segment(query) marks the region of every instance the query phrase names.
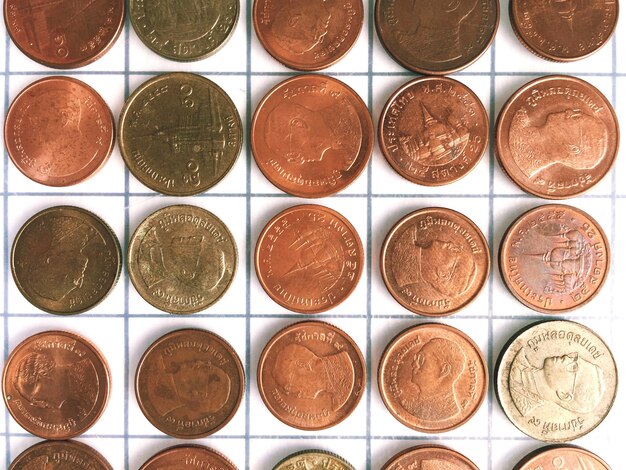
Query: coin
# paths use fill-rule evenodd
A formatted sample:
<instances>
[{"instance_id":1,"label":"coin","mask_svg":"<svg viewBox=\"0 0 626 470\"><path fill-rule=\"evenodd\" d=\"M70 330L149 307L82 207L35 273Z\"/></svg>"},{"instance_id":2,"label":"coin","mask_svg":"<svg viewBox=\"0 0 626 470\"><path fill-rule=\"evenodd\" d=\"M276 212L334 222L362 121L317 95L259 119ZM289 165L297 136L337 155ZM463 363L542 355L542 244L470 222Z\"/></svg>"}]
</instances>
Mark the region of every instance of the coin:
<instances>
[{"instance_id":1,"label":"coin","mask_svg":"<svg viewBox=\"0 0 626 470\"><path fill-rule=\"evenodd\" d=\"M309 431L326 429L339 423L348 417L357 406L365 390L366 382L365 362L357 345L345 332L330 324L317 321L305 321L290 325L280 331L270 339L260 356L257 374L259 392L263 401L271 413L282 422L294 428Z\"/></svg>"},{"instance_id":2,"label":"coin","mask_svg":"<svg viewBox=\"0 0 626 470\"><path fill-rule=\"evenodd\" d=\"M510 0L509 11L512 28L516 36L525 47L538 56L551 61L566 62L582 59L594 53L608 42L614 31L617 23L619 6L616 0L590 0L583 2L568 0L546 2L542 0Z\"/></svg>"},{"instance_id":3,"label":"coin","mask_svg":"<svg viewBox=\"0 0 626 470\"><path fill-rule=\"evenodd\" d=\"M538 469L549 470L571 469L590 470L612 470L607 463L606 463L596 455L582 448L570 445L554 445L544 447L531 453L516 465L513 470L534 470Z\"/></svg>"},{"instance_id":4,"label":"coin","mask_svg":"<svg viewBox=\"0 0 626 470\"><path fill-rule=\"evenodd\" d=\"M219 50L233 34L239 15L239 0L222 0L215 2L205 2L201 0L194 0L182 2L148 2L144 0L130 0L129 4L130 18L134 31L142 42L150 49L164 58L180 61L194 61L210 56Z\"/></svg>"},{"instance_id":5,"label":"coin","mask_svg":"<svg viewBox=\"0 0 626 470\"><path fill-rule=\"evenodd\" d=\"M204 469L237 470L237 467L224 456L218 452L203 446L193 445L181 445L168 448L158 453L152 457L141 466L139 470L161 470L170 469L174 470L197 469Z\"/></svg>"},{"instance_id":6,"label":"coin","mask_svg":"<svg viewBox=\"0 0 626 470\"><path fill-rule=\"evenodd\" d=\"M269 221L258 238L254 259L257 276L261 285L271 299L283 307L299 313L317 313L331 309L346 299L356 287L363 269L364 259L363 248L358 234L350 222L337 212L326 207L317 205L298 205L285 210L278 214Z\"/></svg>"},{"instance_id":7,"label":"coin","mask_svg":"<svg viewBox=\"0 0 626 470\"><path fill-rule=\"evenodd\" d=\"M30 447L21 453L9 466L9 470L45 470L49 469L78 470L86 469L93 470L113 470L113 468L100 453L88 446L80 442L74 441L44 441Z\"/></svg>"},{"instance_id":8,"label":"coin","mask_svg":"<svg viewBox=\"0 0 626 470\"><path fill-rule=\"evenodd\" d=\"M394 456L383 466L381 470L412 469L421 469L425 470L429 469L452 470L479 470L477 466L466 457L459 453L453 450L443 446L433 445L419 445L400 452Z\"/></svg>"},{"instance_id":9,"label":"coin","mask_svg":"<svg viewBox=\"0 0 626 470\"><path fill-rule=\"evenodd\" d=\"M350 87L336 79L323 75L308 74L292 77L275 86L260 102L253 117L251 125L251 149L258 167L270 182L283 191L298 197L316 198L329 196L342 190L354 181L365 168L372 152L374 139L373 124L366 105Z\"/></svg>"},{"instance_id":10,"label":"coin","mask_svg":"<svg viewBox=\"0 0 626 470\"><path fill-rule=\"evenodd\" d=\"M32 3L26 0L4 0L4 18L7 30L16 46L29 58L46 66L59 69L71 69L81 67L91 63L103 56L113 45L121 33L124 17L124 0L100 0L84 1L79 3L62 1L36 2Z\"/></svg>"},{"instance_id":11,"label":"coin","mask_svg":"<svg viewBox=\"0 0 626 470\"><path fill-rule=\"evenodd\" d=\"M597 334L583 325L569 321L558 320L533 324L514 335L500 354L496 367L496 394L504 412L512 423L521 431L533 438L547 442L564 442L579 438L596 428L608 414L616 395L617 379L617 370L611 351Z\"/></svg>"},{"instance_id":12,"label":"coin","mask_svg":"<svg viewBox=\"0 0 626 470\"><path fill-rule=\"evenodd\" d=\"M489 276L490 257L488 244L479 228L470 219L455 211L444 208L427 208L410 213L397 222L388 234L382 246L380 261L382 277L390 293L402 306L415 313L430 316L443 316L455 313L473 301L483 288Z\"/></svg>"},{"instance_id":13,"label":"coin","mask_svg":"<svg viewBox=\"0 0 626 470\"><path fill-rule=\"evenodd\" d=\"M485 52L494 39L499 24L499 2L495 0L469 0L443 1L421 0L414 1L404 0L376 0L374 17L379 39L389 54L402 66L417 73L436 75L444 75L458 71L472 64Z\"/></svg>"},{"instance_id":14,"label":"coin","mask_svg":"<svg viewBox=\"0 0 626 470\"><path fill-rule=\"evenodd\" d=\"M137 88L124 105L119 122L119 145L124 161L133 175L150 189L170 196L186 196L200 193L209 189L222 180L233 166L242 146L242 124L237 110L233 102L219 86L204 77L188 73L168 73L150 79Z\"/></svg>"},{"instance_id":15,"label":"coin","mask_svg":"<svg viewBox=\"0 0 626 470\"><path fill-rule=\"evenodd\" d=\"M243 367L235 350L222 338L208 331L197 329L182 329L165 334L154 342L144 353L138 365L135 380L135 390L139 406L148 420L161 431L171 436L182 439L192 439L204 437L216 432L226 425L236 413L242 399L245 379Z\"/></svg>"},{"instance_id":16,"label":"coin","mask_svg":"<svg viewBox=\"0 0 626 470\"><path fill-rule=\"evenodd\" d=\"M114 125L112 113L106 103L94 89L81 81L70 77L56 76L41 79L28 86L16 97L8 111L4 127L5 143L9 156L17 168L26 176L36 182L50 186L69 186L83 181L95 173L105 164L112 152L114 141Z\"/></svg>"},{"instance_id":17,"label":"coin","mask_svg":"<svg viewBox=\"0 0 626 470\"><path fill-rule=\"evenodd\" d=\"M499 257L500 271L503 281L511 293L526 306L542 313L559 314L572 310L584 305L596 296L608 276L610 261L610 251L608 239L596 221L583 211L574 207L556 204L551 204L535 208L522 215L509 227L502 240Z\"/></svg>"},{"instance_id":18,"label":"coin","mask_svg":"<svg viewBox=\"0 0 626 470\"><path fill-rule=\"evenodd\" d=\"M231 284L237 267L237 249L233 236L220 219L207 210L192 205L174 205L157 210L145 219L136 229L130 240L128 251L128 266L129 276L138 293L151 305L166 312L178 314L189 314L204 310L219 300Z\"/></svg>"},{"instance_id":19,"label":"coin","mask_svg":"<svg viewBox=\"0 0 626 470\"><path fill-rule=\"evenodd\" d=\"M97 348L86 339L76 334L62 331L48 331L36 334L22 341L11 353L4 367L2 381L3 397L8 410L17 423L30 433L45 439L67 439L75 437L83 433L93 426L103 413L109 398L110 384L110 372L105 359Z\"/></svg>"},{"instance_id":20,"label":"coin","mask_svg":"<svg viewBox=\"0 0 626 470\"><path fill-rule=\"evenodd\" d=\"M254 0L252 19L258 39L269 54L288 67L298 70L310 71L323 69L335 63L348 53L358 38L363 24L363 6L361 1L349 0L344 2L337 0L317 0L312 2L304 0Z\"/></svg>"},{"instance_id":21,"label":"coin","mask_svg":"<svg viewBox=\"0 0 626 470\"><path fill-rule=\"evenodd\" d=\"M272 469L275 470L314 469L351 470L355 470L354 467L338 455L322 450L313 449L315 450L307 450L294 453L282 460Z\"/></svg>"},{"instance_id":22,"label":"coin","mask_svg":"<svg viewBox=\"0 0 626 470\"><path fill-rule=\"evenodd\" d=\"M378 385L383 402L392 415L404 425L419 432L432 433L447 432L464 424L477 412L486 395L488 386L488 371L485 359L479 348L467 335L453 327L437 323L426 323L404 330L389 343L382 356L378 372Z\"/></svg>"},{"instance_id":23,"label":"coin","mask_svg":"<svg viewBox=\"0 0 626 470\"><path fill-rule=\"evenodd\" d=\"M93 308L107 296L116 284L121 271L121 250L117 237L107 224L93 213L81 208L70 206L56 206L44 210L31 217L20 229L14 240L11 253L11 271L17 287L27 300L39 309L55 314L77 314Z\"/></svg>"},{"instance_id":24,"label":"coin","mask_svg":"<svg viewBox=\"0 0 626 470\"><path fill-rule=\"evenodd\" d=\"M599 90L583 80L573 77L555 75L543 77L529 82L512 95L501 111L496 126L496 155L503 170L519 187L530 194L549 199L561 199L579 195L594 186L609 172L617 155L619 143L619 128L616 114L610 103Z\"/></svg>"}]
</instances>

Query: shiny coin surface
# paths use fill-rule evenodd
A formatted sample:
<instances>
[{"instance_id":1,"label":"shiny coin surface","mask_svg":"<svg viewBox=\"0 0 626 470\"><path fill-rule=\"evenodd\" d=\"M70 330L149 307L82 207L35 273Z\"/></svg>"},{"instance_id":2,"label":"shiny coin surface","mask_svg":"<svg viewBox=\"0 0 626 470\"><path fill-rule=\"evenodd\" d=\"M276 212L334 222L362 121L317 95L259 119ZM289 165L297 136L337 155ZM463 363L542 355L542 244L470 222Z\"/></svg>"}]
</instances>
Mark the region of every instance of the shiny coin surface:
<instances>
[{"instance_id":1,"label":"shiny coin surface","mask_svg":"<svg viewBox=\"0 0 626 470\"><path fill-rule=\"evenodd\" d=\"M114 143L114 124L112 114L107 104L95 90L81 81L70 77L56 76L42 79L31 84L16 97L9 109L4 127L5 145L12 161L23 174L35 182L50 186L69 186L83 181L99 170L111 155Z\"/></svg>"},{"instance_id":2,"label":"shiny coin surface","mask_svg":"<svg viewBox=\"0 0 626 470\"><path fill-rule=\"evenodd\" d=\"M580 209L564 205L551 204L538 207L525 213L509 227L502 240L499 257L500 271L503 280L510 292L521 302L528 307L545 314L560 314L577 308L587 303L598 293L609 273L610 259L609 242L603 230L594 219Z\"/></svg>"},{"instance_id":3,"label":"shiny coin surface","mask_svg":"<svg viewBox=\"0 0 626 470\"><path fill-rule=\"evenodd\" d=\"M353 466L339 456L329 452L321 450L306 450L289 455L275 466L271 470L292 470L299 469L322 470L326 469L339 470L355 470Z\"/></svg>"},{"instance_id":4,"label":"shiny coin surface","mask_svg":"<svg viewBox=\"0 0 626 470\"><path fill-rule=\"evenodd\" d=\"M510 0L509 13L513 30L520 41L528 50L541 57L548 60L563 62L573 61L584 58L594 53L608 42L615 29L618 17L619 3L615 0L587 0L583 2L567 0L554 1L534 0Z\"/></svg>"},{"instance_id":5,"label":"shiny coin surface","mask_svg":"<svg viewBox=\"0 0 626 470\"><path fill-rule=\"evenodd\" d=\"M121 270L122 258L121 249L117 238L108 225L93 213L77 207L67 206L56 206L42 211L31 217L20 229L13 243L11 254L11 268L14 280L18 288L27 300L40 309L53 314L77 314L93 308L105 298L117 283Z\"/></svg>"},{"instance_id":6,"label":"shiny coin surface","mask_svg":"<svg viewBox=\"0 0 626 470\"><path fill-rule=\"evenodd\" d=\"M524 191L548 199L561 199L576 196L586 191L599 182L610 170L616 157L619 144L619 129L617 117L610 103L599 90L581 79L567 76L546 76L527 83L514 94L501 110L496 127L496 155L501 166L509 177Z\"/></svg>"},{"instance_id":7,"label":"shiny coin surface","mask_svg":"<svg viewBox=\"0 0 626 470\"><path fill-rule=\"evenodd\" d=\"M465 307L480 293L486 282L489 275L490 256L487 242L481 231L470 219L455 211L444 208L427 208L410 213L397 222L387 236L383 244L380 261L383 280L392 296L404 307L418 314L432 316L450 315Z\"/></svg>"},{"instance_id":8,"label":"shiny coin surface","mask_svg":"<svg viewBox=\"0 0 626 470\"><path fill-rule=\"evenodd\" d=\"M222 338L208 331L197 329L184 329L171 332L158 339L146 350L139 363L135 378L135 391L140 408L148 420L161 431L171 436L183 439L201 438L217 432L229 422L235 414L242 399L245 379L243 367L235 350Z\"/></svg>"},{"instance_id":9,"label":"shiny coin surface","mask_svg":"<svg viewBox=\"0 0 626 470\"><path fill-rule=\"evenodd\" d=\"M294 0L255 0L252 13L254 26L258 39L270 55L290 68L306 71L318 70L328 67L341 59L352 47L358 38L363 25L363 3L359 0L348 0L344 2L337 0L320 1Z\"/></svg>"},{"instance_id":10,"label":"shiny coin surface","mask_svg":"<svg viewBox=\"0 0 626 470\"><path fill-rule=\"evenodd\" d=\"M308 74L292 77L273 88L261 101L257 108L251 124L251 143L253 155L259 168L269 181L280 189L295 196L311 198L324 197L339 192L355 180L365 168L372 152L374 139L373 124L366 105L352 89L337 79L317 74Z\"/></svg>"},{"instance_id":11,"label":"shiny coin surface","mask_svg":"<svg viewBox=\"0 0 626 470\"><path fill-rule=\"evenodd\" d=\"M419 432L432 433L446 432L456 428L467 422L478 410L486 395L488 386L488 373L486 361L477 345L466 335L453 327L436 323L426 323L404 330L389 343L382 356L378 372L378 385L383 402L392 415L404 425Z\"/></svg>"},{"instance_id":12,"label":"shiny coin surface","mask_svg":"<svg viewBox=\"0 0 626 470\"><path fill-rule=\"evenodd\" d=\"M119 144L124 161L134 176L150 189L170 196L188 196L206 191L223 179L235 163L242 146L242 123L234 103L218 85L199 75L187 73L168 73L150 79L137 88L124 105L119 122Z\"/></svg>"},{"instance_id":13,"label":"shiny coin surface","mask_svg":"<svg viewBox=\"0 0 626 470\"><path fill-rule=\"evenodd\" d=\"M141 466L139 470L187 470L204 469L237 470L237 467L224 456L216 451L203 446L191 445L181 445L168 448L158 453L152 457Z\"/></svg>"},{"instance_id":14,"label":"shiny coin surface","mask_svg":"<svg viewBox=\"0 0 626 470\"><path fill-rule=\"evenodd\" d=\"M259 361L257 374L258 386L261 397L272 414L282 422L294 428L313 431L332 427L347 418L357 406L365 390L366 378L365 363L359 348L347 334L335 326L320 321L306 321L290 325L277 333L264 348Z\"/></svg>"},{"instance_id":15,"label":"shiny coin surface","mask_svg":"<svg viewBox=\"0 0 626 470\"><path fill-rule=\"evenodd\" d=\"M124 17L124 0L94 0L77 3L64 1L48 1L32 2L28 0L4 0L4 16L6 27L15 45L28 57L46 66L61 69L71 69L84 66L98 59L110 49L121 33Z\"/></svg>"},{"instance_id":16,"label":"shiny coin surface","mask_svg":"<svg viewBox=\"0 0 626 470\"><path fill-rule=\"evenodd\" d=\"M422 77L405 84L393 93L384 107L379 122L378 134L381 151L394 170L413 183L429 186L437 186L454 182L469 173L479 162L487 148L489 136L489 123L486 111L480 99L467 87L458 81L445 77Z\"/></svg>"},{"instance_id":17,"label":"shiny coin surface","mask_svg":"<svg viewBox=\"0 0 626 470\"><path fill-rule=\"evenodd\" d=\"M301 313L318 313L334 307L345 300L356 287L363 269L364 259L363 247L358 234L348 220L338 213L326 207L317 205L300 205L284 210L269 221L258 238L255 254L255 268L259 282L270 298L285 308Z\"/></svg>"},{"instance_id":18,"label":"shiny coin surface","mask_svg":"<svg viewBox=\"0 0 626 470\"><path fill-rule=\"evenodd\" d=\"M9 470L46 470L50 469L71 470L113 470L113 468L100 453L88 446L80 442L70 441L45 441L34 445L22 452L9 466Z\"/></svg>"},{"instance_id":19,"label":"shiny coin surface","mask_svg":"<svg viewBox=\"0 0 626 470\"><path fill-rule=\"evenodd\" d=\"M501 353L496 368L495 386L498 399L509 420L521 431L533 438L548 442L564 442L579 438L596 428L608 414L615 398L617 383L617 369L611 352L601 338L589 328L571 321L551 321L534 324L522 330L513 337Z\"/></svg>"},{"instance_id":20,"label":"shiny coin surface","mask_svg":"<svg viewBox=\"0 0 626 470\"><path fill-rule=\"evenodd\" d=\"M209 307L219 300L231 284L237 267L237 249L232 234L219 218L207 210L192 205L176 205L160 209L149 216L138 226L130 240L128 251L128 267L130 279L138 292L147 302L157 308L170 313L181 314L195 313Z\"/></svg>"},{"instance_id":21,"label":"shiny coin surface","mask_svg":"<svg viewBox=\"0 0 626 470\"><path fill-rule=\"evenodd\" d=\"M143 0L129 0L130 19L135 32L142 42L154 52L168 59L182 61L189 61L198 60L209 56L216 52L226 43L233 33L239 16L239 0L221 0L209 2L198 0L187 0L183 2L150 2Z\"/></svg>"},{"instance_id":22,"label":"shiny coin surface","mask_svg":"<svg viewBox=\"0 0 626 470\"><path fill-rule=\"evenodd\" d=\"M494 39L499 24L499 2L495 0L458 0L454 1L410 0L377 0L374 13L377 32L382 44L390 55L402 66L417 73L436 75L444 75L458 71L470 65L484 53Z\"/></svg>"},{"instance_id":23,"label":"shiny coin surface","mask_svg":"<svg viewBox=\"0 0 626 470\"><path fill-rule=\"evenodd\" d=\"M596 455L586 450L579 447L568 445L557 445L544 447L533 452L526 457L514 467L514 470L559 470L563 469L584 470L611 470L610 466Z\"/></svg>"},{"instance_id":24,"label":"shiny coin surface","mask_svg":"<svg viewBox=\"0 0 626 470\"><path fill-rule=\"evenodd\" d=\"M28 432L44 439L68 439L78 436L93 426L105 409L109 397L110 385L110 372L105 359L97 348L83 337L69 332L49 331L36 334L21 342L11 353L4 367L2 384L4 401L12 417Z\"/></svg>"},{"instance_id":25,"label":"shiny coin surface","mask_svg":"<svg viewBox=\"0 0 626 470\"><path fill-rule=\"evenodd\" d=\"M419 469L424 470L479 470L477 466L466 457L459 453L443 446L433 445L422 445L407 449L398 453L393 457L383 466L381 470Z\"/></svg>"}]
</instances>

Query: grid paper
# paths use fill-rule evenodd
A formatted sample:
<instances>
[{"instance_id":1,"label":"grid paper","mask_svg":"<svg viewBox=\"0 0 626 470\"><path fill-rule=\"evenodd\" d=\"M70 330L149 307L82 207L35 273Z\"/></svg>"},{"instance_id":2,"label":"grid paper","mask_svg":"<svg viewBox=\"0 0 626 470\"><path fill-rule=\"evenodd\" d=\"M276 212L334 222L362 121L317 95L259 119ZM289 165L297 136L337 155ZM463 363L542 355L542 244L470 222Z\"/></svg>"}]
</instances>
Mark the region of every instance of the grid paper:
<instances>
[{"instance_id":1,"label":"grid paper","mask_svg":"<svg viewBox=\"0 0 626 470\"><path fill-rule=\"evenodd\" d=\"M377 391L376 372L382 351L391 338L406 327L430 320L405 311L386 291L378 267L380 248L387 231L406 213L427 206L447 206L469 216L485 233L491 249L493 270L486 289L467 309L440 321L463 330L482 348L492 375L496 357L508 338L528 323L549 318L524 307L507 292L498 273L496 258L501 237L509 224L525 211L547 202L522 192L507 179L494 160L493 143L479 165L461 181L439 188L420 187L402 179L389 166L376 146L367 171L339 195L314 201L344 213L358 230L366 251L366 268L356 289L348 300L328 312L311 317L291 313L269 300L255 277L252 255L258 234L271 216L290 206L308 201L284 195L264 179L253 161L247 139L250 119L260 98L277 83L297 73L278 64L259 46L250 18L252 0L244 0L234 36L216 55L198 62L180 64L162 59L143 46L127 22L118 43L103 58L81 69L64 72L48 69L28 59L12 44L4 28L5 48L0 48L5 114L12 99L28 84L44 76L58 74L74 76L96 88L118 117L125 98L142 82L159 73L179 70L199 73L218 83L233 99L244 123L245 146L231 173L208 193L186 198L165 197L153 193L130 176L117 149L102 170L90 180L68 188L49 188L29 181L10 162L5 152L2 174L2 274L0 335L4 345L4 359L21 340L39 331L62 328L85 335L102 350L112 371L112 395L104 415L81 439L101 452L115 469L136 469L155 452L181 442L161 434L144 418L135 400L133 386L135 369L142 353L154 340L166 332L185 327L206 328L230 341L244 363L247 381L244 400L233 420L216 435L195 441L223 452L241 469L268 470L290 452L319 447L340 454L358 469L378 469L394 454L413 445L431 443L447 445L467 456L483 470L507 470L542 443L523 436L503 415L491 387L485 402L470 422L446 434L430 435L414 432L397 422L386 410ZM228 292L216 305L201 313L186 317L163 314L141 299L130 284L125 270L111 296L91 311L74 317L57 317L40 312L23 298L14 284L8 265L11 244L18 229L33 213L53 205L74 204L95 212L114 229L125 251L130 236L142 219L158 208L177 203L195 204L206 208L222 219L235 236L239 251L238 271ZM305 317L332 322L353 337L366 358L368 380L365 395L351 417L329 430L306 433L281 424L263 405L256 387L256 368L260 352L276 330ZM579 76L595 85L612 101L623 123L626 118L626 76L625 29L623 20L611 42L590 58L569 64L550 63L534 56L516 41L508 20L508 1L502 0L500 28L493 46L473 66L452 76L470 86L485 103L492 126L502 105L517 88L532 79L552 72ZM587 194L564 202L588 211L604 228L611 242L613 262L609 279L599 295L586 306L563 317L592 327L611 347L619 365L626 361L625 341L620 341L626 326L622 313L626 302L618 293L626 280L626 247L616 235L626 233L626 187L617 183L625 167L622 154L612 172ZM385 52L376 36L372 14L374 1L365 4L365 21L358 43L344 59L325 71L352 86L367 103L376 125L381 109L391 92L415 76L398 66ZM602 456L615 470L623 469L623 439L618 432L626 417L625 393L620 391L610 416L594 431L575 443ZM16 424L6 412L0 414L0 451L5 449L5 467L23 450L38 441Z\"/></svg>"}]
</instances>

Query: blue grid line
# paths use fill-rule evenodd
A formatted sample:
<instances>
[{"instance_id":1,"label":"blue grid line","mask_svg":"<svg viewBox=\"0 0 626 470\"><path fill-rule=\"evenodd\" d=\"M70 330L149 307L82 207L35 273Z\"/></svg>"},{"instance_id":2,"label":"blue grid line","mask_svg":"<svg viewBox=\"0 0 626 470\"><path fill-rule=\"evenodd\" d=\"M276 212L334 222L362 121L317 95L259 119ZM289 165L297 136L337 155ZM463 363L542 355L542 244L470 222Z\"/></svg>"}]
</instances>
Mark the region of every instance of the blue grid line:
<instances>
[{"instance_id":1,"label":"blue grid line","mask_svg":"<svg viewBox=\"0 0 626 470\"><path fill-rule=\"evenodd\" d=\"M3 216L4 230L3 250L4 256L4 264L3 268L4 282L3 289L4 299L3 303L4 325L4 364L9 357L9 341L8 292L9 260L8 212L8 198L7 194L8 186L8 164L9 158L5 146L3 167L4 171L4 179L3 186L4 190L3 201L3 206L4 212ZM6 456L5 458L6 468L10 466L11 458L10 433L9 425L10 419L8 409L5 406L5 436ZM9 76L6 76L4 87L4 115L7 115L9 104ZM6 33L5 44L5 69L8 70L10 66L10 37Z\"/></svg>"}]
</instances>

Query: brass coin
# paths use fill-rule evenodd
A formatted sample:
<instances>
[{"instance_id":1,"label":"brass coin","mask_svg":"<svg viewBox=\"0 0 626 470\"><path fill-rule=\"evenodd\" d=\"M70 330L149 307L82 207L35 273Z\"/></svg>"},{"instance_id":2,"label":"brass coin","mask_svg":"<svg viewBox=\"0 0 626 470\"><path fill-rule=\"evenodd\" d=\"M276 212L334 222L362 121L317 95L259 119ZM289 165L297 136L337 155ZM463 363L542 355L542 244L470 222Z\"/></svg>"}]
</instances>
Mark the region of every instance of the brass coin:
<instances>
[{"instance_id":1,"label":"brass coin","mask_svg":"<svg viewBox=\"0 0 626 470\"><path fill-rule=\"evenodd\" d=\"M611 470L609 465L596 455L591 452L576 446L568 445L554 445L544 447L531 453L516 465L513 470L559 470L563 469L582 470Z\"/></svg>"},{"instance_id":2,"label":"brass coin","mask_svg":"<svg viewBox=\"0 0 626 470\"><path fill-rule=\"evenodd\" d=\"M523 329L512 337L508 345L504 347L497 362L495 384L497 397L504 412L512 423L521 431L533 438L547 442L565 442L582 437L598 426L610 411L616 395L617 381L617 370L611 351L597 334L583 325L569 321L558 320L537 323Z\"/></svg>"},{"instance_id":3,"label":"brass coin","mask_svg":"<svg viewBox=\"0 0 626 470\"><path fill-rule=\"evenodd\" d=\"M44 470L51 469L74 470L113 470L113 468L100 453L88 446L80 442L74 441L45 441L35 444L24 451L9 465L9 470Z\"/></svg>"},{"instance_id":4,"label":"brass coin","mask_svg":"<svg viewBox=\"0 0 626 470\"><path fill-rule=\"evenodd\" d=\"M204 437L217 432L229 422L235 414L240 404L244 389L244 369L236 352L224 339L208 331L197 329L183 329L168 333L155 341L144 353L138 365L135 380L135 390L139 406L148 420L161 431L171 436L182 439L194 439Z\"/></svg>"},{"instance_id":5,"label":"brass coin","mask_svg":"<svg viewBox=\"0 0 626 470\"><path fill-rule=\"evenodd\" d=\"M453 450L443 446L433 445L419 445L400 452L394 456L383 466L381 470L419 469L424 470L429 469L436 470L480 470L477 466L466 457L459 453Z\"/></svg>"},{"instance_id":6,"label":"brass coin","mask_svg":"<svg viewBox=\"0 0 626 470\"><path fill-rule=\"evenodd\" d=\"M139 470L187 470L202 469L237 470L236 466L220 453L206 447L195 445L181 445L168 448L158 453L152 457L141 466Z\"/></svg>"},{"instance_id":7,"label":"brass coin","mask_svg":"<svg viewBox=\"0 0 626 470\"><path fill-rule=\"evenodd\" d=\"M115 286L121 271L121 249L115 233L100 218L88 211L77 207L67 206L56 206L42 211L31 217L20 229L14 241L11 253L11 271L17 287L27 300L40 309L53 314L77 314L92 308L103 300Z\"/></svg>"},{"instance_id":8,"label":"brass coin","mask_svg":"<svg viewBox=\"0 0 626 470\"><path fill-rule=\"evenodd\" d=\"M242 146L242 125L237 109L232 101L220 87L211 81L196 74L175 72L157 76L147 81L137 88L126 102L122 111L119 123L119 145L124 161L133 175L150 189L170 196L188 196L206 191L223 179L235 163Z\"/></svg>"},{"instance_id":9,"label":"brass coin","mask_svg":"<svg viewBox=\"0 0 626 470\"><path fill-rule=\"evenodd\" d=\"M138 293L149 303L160 310L176 314L189 314L204 310L219 300L231 284L237 267L237 249L233 236L220 219L207 210L192 205L174 205L157 210L143 221L136 229L130 240L128 251L128 266L129 276Z\"/></svg>"},{"instance_id":10,"label":"brass coin","mask_svg":"<svg viewBox=\"0 0 626 470\"><path fill-rule=\"evenodd\" d=\"M60 331L48 331L33 335L20 343L11 353L4 367L2 381L3 397L8 410L17 423L30 433L45 439L70 439L83 433L93 426L103 413L108 401L110 389L110 372L105 359L97 348L86 339L73 333Z\"/></svg>"},{"instance_id":11,"label":"brass coin","mask_svg":"<svg viewBox=\"0 0 626 470\"><path fill-rule=\"evenodd\" d=\"M330 452L312 449L298 452L291 454L274 466L272 470L285 470L306 469L317 470L315 469L350 470L356 470L353 466L339 456Z\"/></svg>"}]
</instances>

